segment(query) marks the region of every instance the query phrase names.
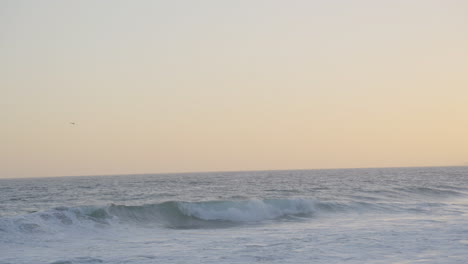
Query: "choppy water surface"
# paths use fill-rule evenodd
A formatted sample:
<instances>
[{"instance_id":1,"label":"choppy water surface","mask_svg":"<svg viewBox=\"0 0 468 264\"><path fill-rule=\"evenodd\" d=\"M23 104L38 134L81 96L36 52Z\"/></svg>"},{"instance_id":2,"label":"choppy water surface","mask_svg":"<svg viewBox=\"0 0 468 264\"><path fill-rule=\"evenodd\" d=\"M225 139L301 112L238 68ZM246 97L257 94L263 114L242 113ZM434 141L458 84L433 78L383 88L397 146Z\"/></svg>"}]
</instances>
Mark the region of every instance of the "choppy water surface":
<instances>
[{"instance_id":1,"label":"choppy water surface","mask_svg":"<svg viewBox=\"0 0 468 264\"><path fill-rule=\"evenodd\" d=\"M333 170L208 173L47 178L37 179L0 179L0 263L191 263L465 263L468 258L468 167L463 167L430 168L355 169Z\"/></svg>"}]
</instances>

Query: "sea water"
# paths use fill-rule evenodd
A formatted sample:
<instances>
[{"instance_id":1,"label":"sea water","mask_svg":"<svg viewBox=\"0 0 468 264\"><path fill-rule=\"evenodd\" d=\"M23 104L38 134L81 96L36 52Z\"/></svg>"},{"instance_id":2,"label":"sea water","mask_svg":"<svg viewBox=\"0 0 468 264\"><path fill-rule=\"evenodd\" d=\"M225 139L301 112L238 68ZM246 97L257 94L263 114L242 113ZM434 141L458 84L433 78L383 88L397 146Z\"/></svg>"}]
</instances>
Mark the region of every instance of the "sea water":
<instances>
[{"instance_id":1,"label":"sea water","mask_svg":"<svg viewBox=\"0 0 468 264\"><path fill-rule=\"evenodd\" d=\"M348 263L468 263L468 167L440 167L436 168L405 168L275 171L141 175L15 179L0 179L0 263L29 264L35 263L61 264L84 263Z\"/></svg>"}]
</instances>

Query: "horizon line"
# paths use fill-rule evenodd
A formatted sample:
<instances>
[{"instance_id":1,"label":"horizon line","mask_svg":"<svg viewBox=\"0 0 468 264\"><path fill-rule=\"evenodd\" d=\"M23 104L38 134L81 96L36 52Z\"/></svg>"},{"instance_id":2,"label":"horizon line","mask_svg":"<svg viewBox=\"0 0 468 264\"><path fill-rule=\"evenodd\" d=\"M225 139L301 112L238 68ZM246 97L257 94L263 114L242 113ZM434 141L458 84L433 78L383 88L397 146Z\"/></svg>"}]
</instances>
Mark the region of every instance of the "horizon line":
<instances>
[{"instance_id":1,"label":"horizon line","mask_svg":"<svg viewBox=\"0 0 468 264\"><path fill-rule=\"evenodd\" d=\"M296 169L265 169L243 170L224 170L202 171L191 171L169 172L158 172L138 173L104 174L73 175L51 176L45 176L31 177L27 176L11 177L0 177L0 179L34 179L57 178L80 177L98 177L121 176L160 175L164 175L168 174L171 175L184 174L223 173L248 172L270 172L293 171L303 171L326 170L348 170L371 169L378 169L419 168L436 168L459 167L468 167L468 165L443 165L437 166L433 165L431 166L397 166L375 167L342 167L320 168Z\"/></svg>"}]
</instances>

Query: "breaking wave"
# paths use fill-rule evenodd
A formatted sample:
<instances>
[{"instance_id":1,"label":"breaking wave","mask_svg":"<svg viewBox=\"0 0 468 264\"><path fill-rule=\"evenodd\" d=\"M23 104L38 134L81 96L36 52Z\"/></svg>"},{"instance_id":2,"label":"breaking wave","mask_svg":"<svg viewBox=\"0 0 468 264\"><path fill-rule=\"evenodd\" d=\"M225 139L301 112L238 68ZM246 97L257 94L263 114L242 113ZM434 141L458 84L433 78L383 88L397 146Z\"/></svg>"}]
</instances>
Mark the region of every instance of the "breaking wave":
<instances>
[{"instance_id":1,"label":"breaking wave","mask_svg":"<svg viewBox=\"0 0 468 264\"><path fill-rule=\"evenodd\" d=\"M149 204L137 206L121 205L112 204L103 206L60 207L40 212L33 213L21 216L0 219L0 232L6 232L11 231L31 233L54 232L73 226L79 226L85 228L105 227L116 224L128 224L157 225L170 228L188 228L215 227L252 222L257 222L295 216L313 216L320 206L318 202L304 199L274 199L272 200L210 201L202 202L166 202L155 204Z\"/></svg>"},{"instance_id":2,"label":"breaking wave","mask_svg":"<svg viewBox=\"0 0 468 264\"><path fill-rule=\"evenodd\" d=\"M268 221L305 219L316 217L322 214L342 212L355 212L360 213L368 211L396 212L410 210L414 210L413 206L408 204L404 207L395 207L395 204L387 203L350 201L346 202L320 201L312 199L296 199L261 199L191 202L177 201L140 205L121 205L113 204L102 206L59 207L39 212L14 217L0 218L0 233L21 233L25 234L44 233L57 233L72 228L79 228L83 230L91 230L91 232L97 228L107 228L117 225L128 224L149 227L156 227L182 229L201 228L219 228ZM418 189L419 192L434 194L454 194L450 191L443 192L425 189Z\"/></svg>"}]
</instances>

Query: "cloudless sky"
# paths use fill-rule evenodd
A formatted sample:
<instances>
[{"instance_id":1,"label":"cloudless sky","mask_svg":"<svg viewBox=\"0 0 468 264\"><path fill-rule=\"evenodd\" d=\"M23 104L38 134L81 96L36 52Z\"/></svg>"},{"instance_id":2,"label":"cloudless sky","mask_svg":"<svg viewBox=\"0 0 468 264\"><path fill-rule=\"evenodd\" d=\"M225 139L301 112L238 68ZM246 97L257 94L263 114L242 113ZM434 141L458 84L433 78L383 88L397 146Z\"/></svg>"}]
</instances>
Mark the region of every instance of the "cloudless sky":
<instances>
[{"instance_id":1,"label":"cloudless sky","mask_svg":"<svg viewBox=\"0 0 468 264\"><path fill-rule=\"evenodd\" d=\"M235 170L301 169L363 167L468 165L468 0L362 0L222 1L218 0L116 1L42 1L0 0L0 177L23 177Z\"/></svg>"}]
</instances>

